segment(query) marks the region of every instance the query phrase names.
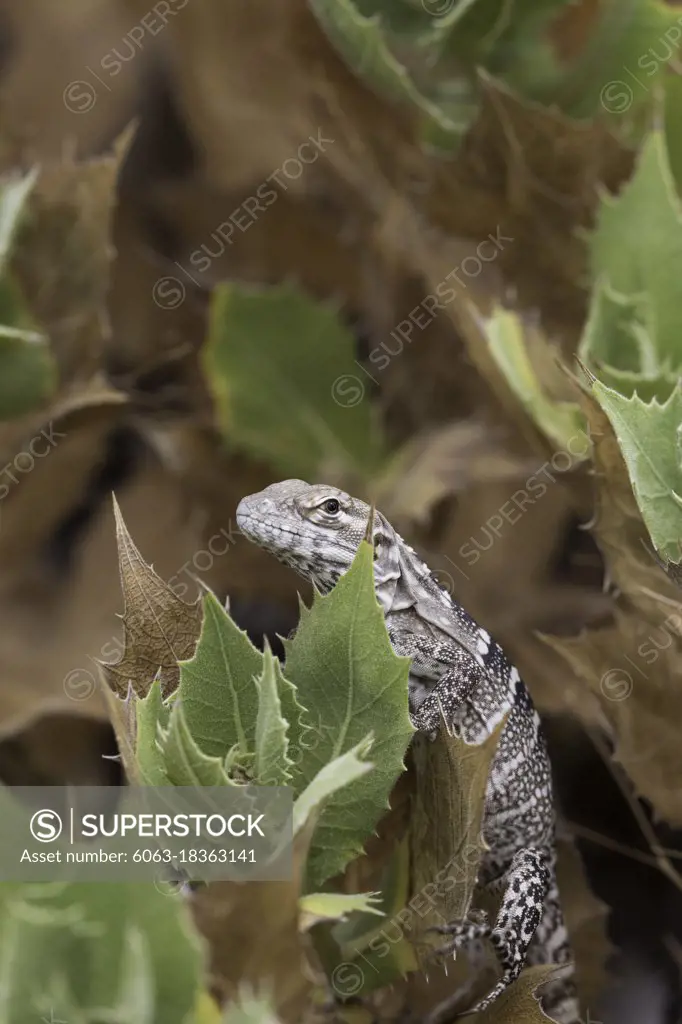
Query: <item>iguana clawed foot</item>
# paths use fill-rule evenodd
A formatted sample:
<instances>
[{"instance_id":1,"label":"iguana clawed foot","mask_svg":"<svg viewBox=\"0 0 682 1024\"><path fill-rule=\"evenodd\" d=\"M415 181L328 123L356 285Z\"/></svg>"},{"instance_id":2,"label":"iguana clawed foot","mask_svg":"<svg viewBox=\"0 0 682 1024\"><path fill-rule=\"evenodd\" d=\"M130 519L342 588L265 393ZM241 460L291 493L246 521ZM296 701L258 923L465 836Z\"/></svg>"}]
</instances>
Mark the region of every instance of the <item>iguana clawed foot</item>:
<instances>
[{"instance_id":1,"label":"iguana clawed foot","mask_svg":"<svg viewBox=\"0 0 682 1024\"><path fill-rule=\"evenodd\" d=\"M442 947L437 951L439 955L446 956L452 954L456 955L457 951L471 946L491 936L492 927L485 911L477 909L471 909L465 918L440 926L435 926L432 930L449 937Z\"/></svg>"},{"instance_id":2,"label":"iguana clawed foot","mask_svg":"<svg viewBox=\"0 0 682 1024\"><path fill-rule=\"evenodd\" d=\"M493 948L503 974L487 996L467 1012L477 1012L486 1008L518 977L526 963L528 949L541 919L551 879L547 851L540 848L529 847L517 851L508 870L503 877L492 882L489 887L493 891L501 888L503 892L502 900L495 922L491 925L484 911L471 911L465 920L438 927L437 932L449 935L450 939L439 952L445 954L456 953L457 949L470 947L488 938Z\"/></svg>"},{"instance_id":3,"label":"iguana clawed foot","mask_svg":"<svg viewBox=\"0 0 682 1024\"><path fill-rule=\"evenodd\" d=\"M471 696L481 676L481 669L461 647L454 643L411 631L390 629L388 633L396 653L412 657L412 672L428 679L437 674L440 680L417 707L411 706L411 719L416 728L425 733L432 734L438 730L444 717L449 724L453 716Z\"/></svg>"}]
</instances>

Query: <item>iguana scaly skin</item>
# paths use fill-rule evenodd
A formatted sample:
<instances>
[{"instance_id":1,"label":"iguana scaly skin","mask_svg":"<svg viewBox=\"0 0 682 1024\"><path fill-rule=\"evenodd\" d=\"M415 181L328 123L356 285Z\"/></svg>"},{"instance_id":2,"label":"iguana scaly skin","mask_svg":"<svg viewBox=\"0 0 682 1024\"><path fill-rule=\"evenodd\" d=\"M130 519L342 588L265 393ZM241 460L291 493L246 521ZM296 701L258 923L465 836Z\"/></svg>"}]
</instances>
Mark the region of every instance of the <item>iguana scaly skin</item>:
<instances>
[{"instance_id":1,"label":"iguana scaly skin","mask_svg":"<svg viewBox=\"0 0 682 1024\"><path fill-rule=\"evenodd\" d=\"M525 964L571 964L571 954L555 876L555 821L550 764L539 718L525 685L496 642L439 586L426 566L379 512L375 512L373 526L375 590L395 652L412 658L409 682L410 713L415 727L430 734L438 728L443 715L450 728L469 744L480 745L508 714L492 764L486 792L483 831L488 848L482 857L477 883L503 893L497 918L491 925L480 914L442 929L449 935L448 952L463 946L475 951L485 937L491 941L503 972L500 980L475 1009L484 1009L519 975ZM350 567L367 529L370 506L335 488L288 479L242 500L237 510L238 525L243 533L327 593ZM570 968L544 990L543 1007L561 1024L573 1024L580 1019Z\"/></svg>"}]
</instances>

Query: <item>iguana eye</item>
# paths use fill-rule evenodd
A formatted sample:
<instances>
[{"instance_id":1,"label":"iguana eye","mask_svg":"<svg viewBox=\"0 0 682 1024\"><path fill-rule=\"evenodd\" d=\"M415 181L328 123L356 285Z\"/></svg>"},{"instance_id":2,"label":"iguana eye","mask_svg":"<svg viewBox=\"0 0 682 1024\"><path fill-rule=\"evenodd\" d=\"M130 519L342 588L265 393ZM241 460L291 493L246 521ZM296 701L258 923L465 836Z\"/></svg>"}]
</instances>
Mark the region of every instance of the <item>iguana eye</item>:
<instances>
[{"instance_id":1,"label":"iguana eye","mask_svg":"<svg viewBox=\"0 0 682 1024\"><path fill-rule=\"evenodd\" d=\"M322 503L321 508L327 513L331 515L335 515L339 511L340 507L340 502L336 499L332 498L328 499Z\"/></svg>"}]
</instances>

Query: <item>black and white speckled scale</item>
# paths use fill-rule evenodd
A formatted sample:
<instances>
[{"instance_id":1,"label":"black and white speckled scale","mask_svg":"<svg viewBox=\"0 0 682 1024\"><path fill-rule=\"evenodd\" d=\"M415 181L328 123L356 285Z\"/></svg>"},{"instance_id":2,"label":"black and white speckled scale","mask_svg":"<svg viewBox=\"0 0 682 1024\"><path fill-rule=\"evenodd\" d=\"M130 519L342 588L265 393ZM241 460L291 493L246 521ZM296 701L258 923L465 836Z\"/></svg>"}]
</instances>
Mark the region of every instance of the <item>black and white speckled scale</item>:
<instances>
[{"instance_id":1,"label":"black and white speckled scale","mask_svg":"<svg viewBox=\"0 0 682 1024\"><path fill-rule=\"evenodd\" d=\"M503 972L499 982L476 1009L489 1005L518 975L525 964L571 965L571 955L555 878L554 811L550 765L539 718L525 686L497 643L438 584L426 566L379 512L375 512L373 531L375 589L395 652L412 658L409 685L410 710L415 727L430 734L439 726L442 712L449 726L469 744L481 744L509 712L488 779L483 830L488 849L482 858L478 884L503 892L499 913L492 925L478 916L442 929L450 937L446 949L469 948L473 953L487 936L495 949ZM335 488L288 479L242 500L236 512L240 531L326 592L348 570L367 529L370 506ZM561 979L546 987L542 1005L559 1024L575 1024L580 1018L569 966Z\"/></svg>"}]
</instances>

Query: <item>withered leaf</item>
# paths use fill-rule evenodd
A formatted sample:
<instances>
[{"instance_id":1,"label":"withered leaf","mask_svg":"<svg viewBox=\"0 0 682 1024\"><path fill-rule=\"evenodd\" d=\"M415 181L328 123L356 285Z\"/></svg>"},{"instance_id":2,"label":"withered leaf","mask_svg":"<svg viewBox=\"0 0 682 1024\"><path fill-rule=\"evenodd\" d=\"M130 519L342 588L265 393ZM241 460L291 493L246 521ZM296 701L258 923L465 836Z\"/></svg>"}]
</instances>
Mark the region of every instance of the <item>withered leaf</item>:
<instances>
[{"instance_id":1,"label":"withered leaf","mask_svg":"<svg viewBox=\"0 0 682 1024\"><path fill-rule=\"evenodd\" d=\"M117 198L116 181L120 165L132 137L129 127L117 139L110 152L86 161L79 161L66 147L60 160L46 163L41 170L27 204L27 215L19 230L12 260L12 269L25 295L30 297L30 314L49 339L59 366L61 382L70 382L85 379L98 371L103 343L109 333L106 299L111 264L115 251L111 243L110 216Z\"/></svg>"},{"instance_id":2,"label":"withered leaf","mask_svg":"<svg viewBox=\"0 0 682 1024\"><path fill-rule=\"evenodd\" d=\"M662 607L659 621L645 619L642 614L617 610L615 628L588 631L577 638L542 637L549 645L566 659L577 676L600 700L604 723L608 723L614 736L615 758L625 769L637 793L651 801L657 812L672 823L682 824L682 774L679 756L679 722L682 715L682 697L678 684L682 663L682 612ZM575 699L575 711L580 712L580 700Z\"/></svg>"},{"instance_id":3,"label":"withered leaf","mask_svg":"<svg viewBox=\"0 0 682 1024\"><path fill-rule=\"evenodd\" d=\"M139 696L145 696L158 671L164 697L176 689L179 682L178 661L191 658L200 633L202 612L200 600L190 606L177 597L171 589L144 560L132 540L123 520L118 504L114 497L114 507L121 579L124 598L124 651L118 662L104 665L108 683L115 692L122 695L127 693L129 681Z\"/></svg>"},{"instance_id":4,"label":"withered leaf","mask_svg":"<svg viewBox=\"0 0 682 1024\"><path fill-rule=\"evenodd\" d=\"M596 470L596 514L592 529L604 556L610 577L620 590L612 627L585 631L577 638L542 637L548 644L567 661L588 692L598 698L603 716L600 725L608 724L614 736L615 759L623 765L637 793L651 801L657 812L673 823L682 823L682 777L679 760L679 732L677 725L682 714L682 701L678 681L682 665L682 604L678 587L668 578L650 550L650 542L630 485L625 463L609 421L592 397L583 393L581 403L589 424ZM569 695L573 713L583 717L585 702L577 692Z\"/></svg>"},{"instance_id":5,"label":"withered leaf","mask_svg":"<svg viewBox=\"0 0 682 1024\"><path fill-rule=\"evenodd\" d=\"M607 935L607 919L610 911L608 906L591 892L580 856L574 844L565 838L557 842L558 861L557 870L557 880L576 965L576 984L584 1005L592 1005L606 985L606 963L613 950Z\"/></svg>"},{"instance_id":6,"label":"withered leaf","mask_svg":"<svg viewBox=\"0 0 682 1024\"><path fill-rule=\"evenodd\" d=\"M581 404L588 421L595 469L596 491L595 495L596 511L592 530L607 562L610 577L628 599L645 614L657 617L669 603L679 601L679 592L664 574L641 516L630 482L625 461L610 421L593 396L583 390L580 395Z\"/></svg>"},{"instance_id":7,"label":"withered leaf","mask_svg":"<svg viewBox=\"0 0 682 1024\"><path fill-rule=\"evenodd\" d=\"M416 797L411 832L412 858L412 891L416 895L429 892L429 911L419 915L420 944L439 946L443 943L441 937L425 929L465 917L473 897L479 861L484 848L481 831L485 792L490 768L504 723L503 721L485 743L477 746L469 745L443 728L432 743L423 736L415 737L414 754L416 777Z\"/></svg>"},{"instance_id":8,"label":"withered leaf","mask_svg":"<svg viewBox=\"0 0 682 1024\"><path fill-rule=\"evenodd\" d=\"M524 969L516 981L511 985L489 1006L484 1010L474 1014L462 1013L459 1008L459 992L443 1000L427 1015L424 1024L448 1024L455 1019L472 1024L518 1024L545 1024L553 1019L545 1014L540 1004L538 996L547 982L560 979L566 968L555 965L537 965Z\"/></svg>"},{"instance_id":9,"label":"withered leaf","mask_svg":"<svg viewBox=\"0 0 682 1024\"><path fill-rule=\"evenodd\" d=\"M480 1013L462 1018L473 1024L507 1024L512 1021L516 1024L543 1024L552 1019L543 1012L539 1002L537 993L545 983L560 975L560 970L554 965L538 965L525 969L518 979L493 1003L485 1010Z\"/></svg>"},{"instance_id":10,"label":"withered leaf","mask_svg":"<svg viewBox=\"0 0 682 1024\"><path fill-rule=\"evenodd\" d=\"M482 423L467 421L450 423L441 428L426 431L411 439L393 458L377 484L376 502L392 522L421 524L427 522L433 507L445 497L475 483L514 479L531 472L535 464L532 460L521 458L505 451L499 439L486 429Z\"/></svg>"}]
</instances>

